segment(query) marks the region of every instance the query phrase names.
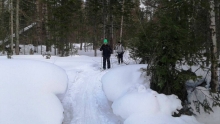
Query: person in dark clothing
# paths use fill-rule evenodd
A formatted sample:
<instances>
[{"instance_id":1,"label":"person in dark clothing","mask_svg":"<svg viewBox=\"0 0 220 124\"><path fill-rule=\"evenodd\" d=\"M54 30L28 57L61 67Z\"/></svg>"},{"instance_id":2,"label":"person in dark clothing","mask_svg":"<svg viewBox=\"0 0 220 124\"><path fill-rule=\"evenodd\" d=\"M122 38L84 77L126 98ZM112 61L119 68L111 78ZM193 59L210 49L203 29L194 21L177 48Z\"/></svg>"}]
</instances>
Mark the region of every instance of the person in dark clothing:
<instances>
[{"instance_id":1,"label":"person in dark clothing","mask_svg":"<svg viewBox=\"0 0 220 124\"><path fill-rule=\"evenodd\" d=\"M118 45L116 47L117 56L118 60L118 64L123 63L123 60L124 48L121 44L121 42L118 42Z\"/></svg>"},{"instance_id":2,"label":"person in dark clothing","mask_svg":"<svg viewBox=\"0 0 220 124\"><path fill-rule=\"evenodd\" d=\"M103 69L106 69L106 60L107 62L107 68L109 69L111 67L110 62L110 57L112 53L112 49L111 48L108 44L108 43L107 39L104 39L104 44L101 46L100 51L102 51L103 63Z\"/></svg>"}]
</instances>

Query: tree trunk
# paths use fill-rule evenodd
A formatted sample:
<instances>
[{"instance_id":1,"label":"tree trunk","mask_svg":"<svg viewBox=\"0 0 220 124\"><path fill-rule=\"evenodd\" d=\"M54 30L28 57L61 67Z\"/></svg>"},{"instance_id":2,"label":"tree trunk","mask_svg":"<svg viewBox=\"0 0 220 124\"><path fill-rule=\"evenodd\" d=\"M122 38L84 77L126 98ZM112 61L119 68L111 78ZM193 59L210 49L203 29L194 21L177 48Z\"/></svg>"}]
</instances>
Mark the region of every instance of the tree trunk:
<instances>
[{"instance_id":1,"label":"tree trunk","mask_svg":"<svg viewBox=\"0 0 220 124\"><path fill-rule=\"evenodd\" d=\"M13 52L13 0L10 0L10 25L11 31L10 29L11 32L11 36L10 38L11 42L10 47L12 54Z\"/></svg>"},{"instance_id":2,"label":"tree trunk","mask_svg":"<svg viewBox=\"0 0 220 124\"><path fill-rule=\"evenodd\" d=\"M113 5L112 1L108 1L107 4L107 5L109 9L108 10L108 15L107 13L108 16L107 21L108 33L108 37L109 43L111 48L113 49L113 14L112 9Z\"/></svg>"},{"instance_id":3,"label":"tree trunk","mask_svg":"<svg viewBox=\"0 0 220 124\"><path fill-rule=\"evenodd\" d=\"M113 41L114 37L114 30L113 17L113 13L111 16L111 44L113 54L114 52L113 48L114 50L114 46L115 42Z\"/></svg>"},{"instance_id":4,"label":"tree trunk","mask_svg":"<svg viewBox=\"0 0 220 124\"><path fill-rule=\"evenodd\" d=\"M43 13L42 11L44 19L43 21L44 23L43 27L44 26L45 27L44 34L44 39L46 47L46 52L51 51L51 46L50 48L51 45L49 39L50 39L49 32L49 28L47 24L48 24L48 5L49 4L45 3L43 5Z\"/></svg>"},{"instance_id":5,"label":"tree trunk","mask_svg":"<svg viewBox=\"0 0 220 124\"><path fill-rule=\"evenodd\" d=\"M218 0L215 0L215 14L216 28L216 33L217 31L216 35L217 41L216 40L217 44L217 56L219 60L220 50L219 52L220 48L220 43L219 45L220 39L220 32L219 34L220 28L220 21L219 23L220 17L219 18L220 12L220 7L219 9L220 4Z\"/></svg>"},{"instance_id":6,"label":"tree trunk","mask_svg":"<svg viewBox=\"0 0 220 124\"><path fill-rule=\"evenodd\" d=\"M95 22L94 31L94 37L93 35L94 39L93 46L94 52L94 56L97 56L97 41L98 43L97 38L97 19L96 21L97 16L95 14L95 17L94 22L95 20L94 24Z\"/></svg>"},{"instance_id":7,"label":"tree trunk","mask_svg":"<svg viewBox=\"0 0 220 124\"><path fill-rule=\"evenodd\" d=\"M37 16L36 20L38 21L36 21L37 25L37 44L35 46L35 50L36 48L38 52L38 47L39 43L42 44L42 40L41 36L42 34L41 30L42 28L41 27L42 23L41 25L42 21L42 17L41 4L40 0L37 0L36 2ZM42 55L42 51L41 49L41 53Z\"/></svg>"},{"instance_id":8,"label":"tree trunk","mask_svg":"<svg viewBox=\"0 0 220 124\"><path fill-rule=\"evenodd\" d=\"M121 25L120 30L120 43L122 41L122 37L123 29L123 21L124 7L124 0L123 0L122 7L122 11L121 22L120 27Z\"/></svg>"},{"instance_id":9,"label":"tree trunk","mask_svg":"<svg viewBox=\"0 0 220 124\"><path fill-rule=\"evenodd\" d=\"M16 7L16 38L15 51L16 55L19 55L19 2L21 1L17 0Z\"/></svg>"},{"instance_id":10,"label":"tree trunk","mask_svg":"<svg viewBox=\"0 0 220 124\"><path fill-rule=\"evenodd\" d=\"M107 19L106 14L107 14L106 9L106 5L105 0L103 0L103 39L102 39L103 41L106 37L106 17Z\"/></svg>"},{"instance_id":11,"label":"tree trunk","mask_svg":"<svg viewBox=\"0 0 220 124\"><path fill-rule=\"evenodd\" d=\"M5 54L5 47L4 40L5 38L3 36L2 45L3 54ZM4 11L4 0L2 0L2 14ZM4 19L1 20L1 24L3 27L4 21ZM5 28L4 27L4 29L5 29Z\"/></svg>"},{"instance_id":12,"label":"tree trunk","mask_svg":"<svg viewBox=\"0 0 220 124\"><path fill-rule=\"evenodd\" d=\"M212 38L212 44L211 48L212 46L211 61L212 62L211 65L212 63L211 68L211 81L210 83L211 89L213 92L217 92L218 90L218 86L219 86L218 82L217 67L217 49L216 34L215 16L214 5L215 7L214 0L210 0L210 4L211 12L210 10L211 20L211 24L210 26Z\"/></svg>"}]
</instances>

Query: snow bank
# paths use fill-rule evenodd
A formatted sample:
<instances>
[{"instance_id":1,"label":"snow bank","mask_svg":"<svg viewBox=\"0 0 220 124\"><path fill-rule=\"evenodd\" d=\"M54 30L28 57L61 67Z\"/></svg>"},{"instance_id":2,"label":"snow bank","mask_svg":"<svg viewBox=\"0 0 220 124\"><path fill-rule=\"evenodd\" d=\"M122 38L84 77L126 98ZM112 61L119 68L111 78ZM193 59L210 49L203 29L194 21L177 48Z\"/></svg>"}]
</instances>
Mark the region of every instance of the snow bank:
<instances>
[{"instance_id":1,"label":"snow bank","mask_svg":"<svg viewBox=\"0 0 220 124\"><path fill-rule=\"evenodd\" d=\"M177 117L175 118L169 115L162 114L148 115L147 115L143 113L139 113L137 114L133 114L132 116L125 120L124 124L199 124L195 118L190 116L182 116L178 118Z\"/></svg>"},{"instance_id":2,"label":"snow bank","mask_svg":"<svg viewBox=\"0 0 220 124\"><path fill-rule=\"evenodd\" d=\"M169 95L159 94L149 88L149 77L145 77L140 68L148 66L146 65L129 65L127 66L123 66L118 68L112 69L103 76L101 80L103 84L103 89L109 101L112 101L112 107L114 114L118 115L124 119L124 124L162 124L160 123L167 124L200 124L195 118L190 116L172 117L173 113L182 108L181 102L176 95Z\"/></svg>"},{"instance_id":3,"label":"snow bank","mask_svg":"<svg viewBox=\"0 0 220 124\"><path fill-rule=\"evenodd\" d=\"M201 76L203 78L200 80L205 80L207 82L207 86L205 87L209 87L211 79L211 73L209 68L211 67L205 68L203 69L198 66L193 66L183 65L185 66L181 66L183 70L187 70L191 69L192 72L196 72L194 73L198 76Z\"/></svg>"},{"instance_id":4,"label":"snow bank","mask_svg":"<svg viewBox=\"0 0 220 124\"><path fill-rule=\"evenodd\" d=\"M191 101L191 106L194 111L193 111L196 115L196 117L199 122L203 122L205 124L219 124L220 118L219 119L220 111L220 107L216 106L212 106L213 102L213 99L211 99L212 97L210 95L210 91L203 87L195 87L197 88L193 90L190 94L189 100ZM198 99L202 104L205 99L207 99L207 101L210 105L212 108L213 112L210 112L210 114L205 112L203 107L202 106L198 107L200 108L200 113L196 111L196 107L194 103L193 102L193 101L197 101Z\"/></svg>"},{"instance_id":5,"label":"snow bank","mask_svg":"<svg viewBox=\"0 0 220 124\"><path fill-rule=\"evenodd\" d=\"M14 59L8 59L6 60L0 60L0 73L1 77L0 88L1 88L0 93L0 123L3 124L61 124L63 117L63 109L62 105L58 99L55 94L63 94L66 90L68 80L65 71L57 66L44 62L30 60Z\"/></svg>"},{"instance_id":6,"label":"snow bank","mask_svg":"<svg viewBox=\"0 0 220 124\"><path fill-rule=\"evenodd\" d=\"M103 87L103 89L106 94L107 98L111 101L113 101L117 99L122 95L127 92L127 91L133 87L134 89L137 83L138 86L139 82L141 84L143 84L145 74L143 74L141 75L142 72L141 72L140 68L146 68L147 65L141 64L139 65L129 65L129 67L120 67L111 69L107 74L102 77ZM149 86L149 84L145 84L148 86ZM113 91L115 92L112 92Z\"/></svg>"}]
</instances>

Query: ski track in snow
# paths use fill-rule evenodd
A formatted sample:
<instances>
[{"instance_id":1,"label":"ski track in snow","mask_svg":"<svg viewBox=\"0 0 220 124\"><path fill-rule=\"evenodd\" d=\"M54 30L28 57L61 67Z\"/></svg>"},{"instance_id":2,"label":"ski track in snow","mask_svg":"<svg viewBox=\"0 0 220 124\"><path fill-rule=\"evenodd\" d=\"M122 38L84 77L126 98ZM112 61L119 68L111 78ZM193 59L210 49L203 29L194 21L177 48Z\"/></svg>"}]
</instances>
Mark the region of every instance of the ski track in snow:
<instances>
[{"instance_id":1,"label":"ski track in snow","mask_svg":"<svg viewBox=\"0 0 220 124\"><path fill-rule=\"evenodd\" d=\"M64 117L63 124L122 124L121 119L112 113L111 104L107 99L102 89L101 77L109 70L100 72L99 67L101 66L97 64L92 67L92 68L87 65L79 67L77 67L77 69L68 70L68 77L75 75L74 79L72 78L69 83L68 89L62 101L62 103L64 107Z\"/></svg>"}]
</instances>

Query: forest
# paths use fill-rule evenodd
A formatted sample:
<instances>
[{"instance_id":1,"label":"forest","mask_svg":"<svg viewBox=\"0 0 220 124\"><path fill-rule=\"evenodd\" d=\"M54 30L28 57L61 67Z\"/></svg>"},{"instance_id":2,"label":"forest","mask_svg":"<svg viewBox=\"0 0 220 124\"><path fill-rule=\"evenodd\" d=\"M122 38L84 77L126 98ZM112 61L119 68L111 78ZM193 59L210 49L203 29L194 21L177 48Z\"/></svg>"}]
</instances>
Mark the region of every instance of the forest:
<instances>
[{"instance_id":1,"label":"forest","mask_svg":"<svg viewBox=\"0 0 220 124\"><path fill-rule=\"evenodd\" d=\"M33 44L36 48L43 45L46 46L46 51L51 51L52 47L59 51L54 55L67 56L73 47L72 43L85 43L93 46L95 57L97 54L96 50L101 46L104 38L108 39L110 45L113 49L117 42L121 42L130 52L130 56L141 63L148 64L147 68L142 70L152 77L151 84L151 89L163 94L175 94L184 102L186 99L186 89L185 82L190 79L195 81L202 78L190 70L184 70L178 67L182 65L198 66L202 69L208 69L211 74L211 82L203 82L210 85L211 93L218 93L219 89L218 71L219 63L220 37L220 0L85 0L87 1L79 0L0 0L0 51L3 53L19 55L19 45L24 44ZM219 97L215 97L215 105L219 105ZM80 49L87 46L81 46ZM201 106L205 106L202 102Z\"/></svg>"}]
</instances>

